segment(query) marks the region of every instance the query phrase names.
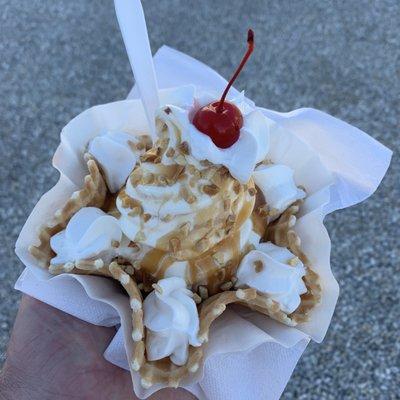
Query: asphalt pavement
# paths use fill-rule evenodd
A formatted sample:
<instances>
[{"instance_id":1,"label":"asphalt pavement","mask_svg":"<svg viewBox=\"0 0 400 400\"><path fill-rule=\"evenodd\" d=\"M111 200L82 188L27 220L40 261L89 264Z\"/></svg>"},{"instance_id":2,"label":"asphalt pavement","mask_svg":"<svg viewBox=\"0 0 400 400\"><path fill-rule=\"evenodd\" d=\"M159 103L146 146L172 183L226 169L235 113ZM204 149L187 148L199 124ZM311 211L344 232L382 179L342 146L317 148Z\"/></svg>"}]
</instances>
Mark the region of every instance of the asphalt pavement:
<instances>
[{"instance_id":1,"label":"asphalt pavement","mask_svg":"<svg viewBox=\"0 0 400 400\"><path fill-rule=\"evenodd\" d=\"M400 397L400 316L399 187L400 177L399 152L400 66L400 4L398 0L282 1L145 0L144 6L153 51L167 44L205 62L226 77L230 75L242 55L247 27L255 30L257 49L236 85L259 105L280 111L286 111L305 106L321 109L360 128L395 151L391 167L378 191L364 203L328 216L326 222L332 241L332 268L341 288L341 295L327 336L322 344L310 344L298 365L282 399L395 399ZM37 201L56 182L58 174L51 166L51 158L59 142L59 132L71 118L90 106L125 98L133 81L111 0L0 0L0 220L0 352L2 361L21 295L11 288L23 268L14 253L14 244L21 227Z\"/></svg>"}]
</instances>

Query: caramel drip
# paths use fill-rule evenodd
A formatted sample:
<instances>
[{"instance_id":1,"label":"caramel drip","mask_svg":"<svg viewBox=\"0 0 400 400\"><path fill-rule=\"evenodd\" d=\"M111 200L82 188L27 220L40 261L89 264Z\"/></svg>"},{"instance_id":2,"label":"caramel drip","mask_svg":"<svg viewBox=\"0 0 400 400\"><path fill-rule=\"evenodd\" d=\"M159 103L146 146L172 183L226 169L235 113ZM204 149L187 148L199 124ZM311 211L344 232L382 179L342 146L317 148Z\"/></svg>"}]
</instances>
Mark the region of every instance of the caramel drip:
<instances>
[{"instance_id":1,"label":"caramel drip","mask_svg":"<svg viewBox=\"0 0 400 400\"><path fill-rule=\"evenodd\" d=\"M235 228L238 229L242 226L245 221L249 218L252 213L254 206L254 200L253 198L250 200L245 202L240 211L237 217L235 224Z\"/></svg>"},{"instance_id":2,"label":"caramel drip","mask_svg":"<svg viewBox=\"0 0 400 400\"><path fill-rule=\"evenodd\" d=\"M188 260L187 281L196 288L199 285L206 285L210 293L217 293L221 284L230 280L235 273L242 256L240 249L240 231L236 230L219 243L199 256ZM170 253L156 248L151 250L145 255L140 263L140 269L158 280L164 278L167 270L177 259ZM223 262L218 261L218 253L224 258Z\"/></svg>"},{"instance_id":3,"label":"caramel drip","mask_svg":"<svg viewBox=\"0 0 400 400\"><path fill-rule=\"evenodd\" d=\"M197 217L194 231L198 240L197 243L212 238L217 241L204 249L196 249L195 243L191 243L192 251L181 250L181 244L186 245L194 237L182 228L166 235L157 241L157 248L150 250L145 256L141 263L141 268L147 273L157 279L163 278L167 269L171 266L174 261L188 261L187 281L194 286L206 285L210 293L217 293L221 284L230 280L235 273L242 256L240 249L240 228L251 215L254 205L254 197L244 198L245 194L243 190L240 197L236 199L232 207L235 210L240 207L234 224L227 235L224 229L226 215L232 211L223 212L223 202L220 201L205 209L200 211ZM218 227L213 227L217 220L221 221ZM176 244L176 248L171 248L171 243ZM218 240L217 233L221 234Z\"/></svg>"},{"instance_id":4,"label":"caramel drip","mask_svg":"<svg viewBox=\"0 0 400 400\"><path fill-rule=\"evenodd\" d=\"M266 232L267 226L267 219L262 217L258 214L258 213L254 212L251 214L251 218L253 225L253 231L258 234L261 238L263 238Z\"/></svg>"},{"instance_id":5,"label":"caramel drip","mask_svg":"<svg viewBox=\"0 0 400 400\"><path fill-rule=\"evenodd\" d=\"M102 210L108 214L113 216L117 218L119 218L121 214L120 213L116 206L117 193L113 194L108 193L105 199L105 202L102 208Z\"/></svg>"},{"instance_id":6,"label":"caramel drip","mask_svg":"<svg viewBox=\"0 0 400 400\"><path fill-rule=\"evenodd\" d=\"M219 287L225 282L229 281L235 273L241 259L240 246L240 231L235 231L233 234L227 237L217 245L200 256L189 261L189 266L187 279L195 288L200 285L206 285L210 295L220 291ZM220 265L215 257L219 253L223 254L228 260Z\"/></svg>"},{"instance_id":7,"label":"caramel drip","mask_svg":"<svg viewBox=\"0 0 400 400\"><path fill-rule=\"evenodd\" d=\"M144 270L145 272L158 279L161 279L164 275L159 273L160 270L165 271L171 263L168 263L167 258L170 258L166 252L159 249L155 248L147 252L143 258L140 263L140 268ZM164 268L165 265L169 265L167 266Z\"/></svg>"}]
</instances>

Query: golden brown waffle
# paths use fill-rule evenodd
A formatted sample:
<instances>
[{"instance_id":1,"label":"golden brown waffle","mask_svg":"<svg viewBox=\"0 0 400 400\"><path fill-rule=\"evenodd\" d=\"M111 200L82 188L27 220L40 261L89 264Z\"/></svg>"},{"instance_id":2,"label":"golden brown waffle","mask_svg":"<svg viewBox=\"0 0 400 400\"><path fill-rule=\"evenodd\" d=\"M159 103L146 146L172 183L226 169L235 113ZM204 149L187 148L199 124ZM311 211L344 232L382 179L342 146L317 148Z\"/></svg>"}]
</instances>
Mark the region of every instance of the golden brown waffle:
<instances>
[{"instance_id":1,"label":"golden brown waffle","mask_svg":"<svg viewBox=\"0 0 400 400\"><path fill-rule=\"evenodd\" d=\"M305 264L309 264L308 259L301 249L301 241L297 234L293 229L297 221L296 215L298 212L300 207L301 201L298 201L291 206L286 210L282 214L278 219L268 226L265 237L265 241L270 241L279 246L286 247Z\"/></svg>"},{"instance_id":2,"label":"golden brown waffle","mask_svg":"<svg viewBox=\"0 0 400 400\"><path fill-rule=\"evenodd\" d=\"M50 246L50 238L57 233L64 229L73 215L82 208L87 206L102 207L105 201L107 190L106 185L97 165L93 159L87 158L87 164L89 173L84 180L84 184L82 189L73 193L71 197L62 208L56 211L52 220L48 223L40 228L38 236L39 244L30 246L29 251L38 261L43 268L49 269L50 272L55 274L63 272L71 272L74 268L74 264L70 263L54 266L50 265L50 261L54 254ZM104 266L100 264L101 260L97 260L92 262L99 272Z\"/></svg>"},{"instance_id":3,"label":"golden brown waffle","mask_svg":"<svg viewBox=\"0 0 400 400\"><path fill-rule=\"evenodd\" d=\"M202 361L204 347L208 339L208 335L211 324L216 318L222 314L228 304L243 301L249 301L257 296L255 289L239 289L235 291L223 292L211 297L200 306L199 318L200 322L199 338L203 344L199 347L194 347L190 346L188 361L184 366L177 366L171 362L169 358L165 358L157 361L146 361L145 359L141 365L134 360L131 365L135 371L140 366L141 381L142 387L149 388L155 384L160 383L173 387L178 387L180 382L191 373L195 373L199 368Z\"/></svg>"},{"instance_id":4,"label":"golden brown waffle","mask_svg":"<svg viewBox=\"0 0 400 400\"><path fill-rule=\"evenodd\" d=\"M136 283L132 277L128 275L118 263L112 262L108 267L111 277L120 282L129 296L130 304L132 312L132 335L133 351L130 365L133 371L137 371L141 368L145 360L145 354L144 333L142 299L141 293Z\"/></svg>"},{"instance_id":5,"label":"golden brown waffle","mask_svg":"<svg viewBox=\"0 0 400 400\"><path fill-rule=\"evenodd\" d=\"M270 316L272 318L287 325L293 326L299 323L307 321L307 316L309 312L321 299L321 288L318 275L311 269L310 262L307 257L301 249L301 240L293 228L296 222L296 214L299 212L300 201L294 204L285 211L278 219L268 226L266 234L264 239L282 247L286 247L296 256L302 261L306 268L306 274L303 279L307 288L307 292L301 296L301 304L295 312L289 315L280 310L278 303L268 298L264 295L257 295L256 299L246 304L250 308Z\"/></svg>"}]
</instances>

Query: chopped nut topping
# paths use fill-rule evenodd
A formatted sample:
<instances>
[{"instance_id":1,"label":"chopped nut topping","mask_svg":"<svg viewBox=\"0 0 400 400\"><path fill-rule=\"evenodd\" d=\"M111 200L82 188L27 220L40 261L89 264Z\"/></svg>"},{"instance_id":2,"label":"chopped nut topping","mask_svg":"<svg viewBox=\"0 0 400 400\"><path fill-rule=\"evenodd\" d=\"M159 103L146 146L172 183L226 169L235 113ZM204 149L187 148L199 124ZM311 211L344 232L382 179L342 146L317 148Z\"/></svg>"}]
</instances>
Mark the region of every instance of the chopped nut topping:
<instances>
[{"instance_id":1,"label":"chopped nut topping","mask_svg":"<svg viewBox=\"0 0 400 400\"><path fill-rule=\"evenodd\" d=\"M255 272L257 273L261 272L264 268L263 264L261 260L256 260L254 263L255 268Z\"/></svg>"},{"instance_id":2,"label":"chopped nut topping","mask_svg":"<svg viewBox=\"0 0 400 400\"><path fill-rule=\"evenodd\" d=\"M189 146L187 142L185 141L181 143L178 147L179 151L183 154L188 155L189 153Z\"/></svg>"},{"instance_id":3,"label":"chopped nut topping","mask_svg":"<svg viewBox=\"0 0 400 400\"><path fill-rule=\"evenodd\" d=\"M148 135L141 135L143 136L139 136L139 143L141 148L142 146L141 150L149 150L152 146L152 140L150 136ZM138 147L137 147L138 149L140 148Z\"/></svg>"},{"instance_id":4,"label":"chopped nut topping","mask_svg":"<svg viewBox=\"0 0 400 400\"><path fill-rule=\"evenodd\" d=\"M234 275L231 279L231 283L232 281L233 285L237 283L236 282L238 281L238 278L235 276Z\"/></svg>"},{"instance_id":5,"label":"chopped nut topping","mask_svg":"<svg viewBox=\"0 0 400 400\"><path fill-rule=\"evenodd\" d=\"M120 243L116 240L112 240L111 245L113 246L111 247L117 248L118 247Z\"/></svg>"},{"instance_id":6,"label":"chopped nut topping","mask_svg":"<svg viewBox=\"0 0 400 400\"><path fill-rule=\"evenodd\" d=\"M141 208L141 203L138 201L128 196L124 190L123 189L120 193L119 197L122 203L122 206L125 208L131 208L138 207L140 210Z\"/></svg>"},{"instance_id":7,"label":"chopped nut topping","mask_svg":"<svg viewBox=\"0 0 400 400\"><path fill-rule=\"evenodd\" d=\"M185 169L185 167L181 165L177 165L176 171L175 172L173 176L173 180L174 179L176 180L181 174L182 176L182 174Z\"/></svg>"},{"instance_id":8,"label":"chopped nut topping","mask_svg":"<svg viewBox=\"0 0 400 400\"><path fill-rule=\"evenodd\" d=\"M228 169L224 166L223 166L219 168L218 171L221 177L224 177L229 175L230 174Z\"/></svg>"},{"instance_id":9,"label":"chopped nut topping","mask_svg":"<svg viewBox=\"0 0 400 400\"><path fill-rule=\"evenodd\" d=\"M171 107L166 107L164 110L164 112L168 115L173 111L169 108Z\"/></svg>"},{"instance_id":10,"label":"chopped nut topping","mask_svg":"<svg viewBox=\"0 0 400 400\"><path fill-rule=\"evenodd\" d=\"M160 148L158 147L153 147L141 156L140 159L143 162L156 162L157 159L160 160L159 153L160 155Z\"/></svg>"},{"instance_id":11,"label":"chopped nut topping","mask_svg":"<svg viewBox=\"0 0 400 400\"><path fill-rule=\"evenodd\" d=\"M202 188L204 193L208 194L208 195L212 196L216 195L219 191L219 188L214 184L210 184L212 185L204 185Z\"/></svg>"},{"instance_id":12,"label":"chopped nut topping","mask_svg":"<svg viewBox=\"0 0 400 400\"><path fill-rule=\"evenodd\" d=\"M131 174L129 179L130 179L131 184L134 186L136 186L141 183L143 175L143 171L140 169L135 169Z\"/></svg>"},{"instance_id":13,"label":"chopped nut topping","mask_svg":"<svg viewBox=\"0 0 400 400\"><path fill-rule=\"evenodd\" d=\"M180 189L180 193L183 198L188 204L192 204L196 201L196 197L191 193L187 187L183 187Z\"/></svg>"}]
</instances>

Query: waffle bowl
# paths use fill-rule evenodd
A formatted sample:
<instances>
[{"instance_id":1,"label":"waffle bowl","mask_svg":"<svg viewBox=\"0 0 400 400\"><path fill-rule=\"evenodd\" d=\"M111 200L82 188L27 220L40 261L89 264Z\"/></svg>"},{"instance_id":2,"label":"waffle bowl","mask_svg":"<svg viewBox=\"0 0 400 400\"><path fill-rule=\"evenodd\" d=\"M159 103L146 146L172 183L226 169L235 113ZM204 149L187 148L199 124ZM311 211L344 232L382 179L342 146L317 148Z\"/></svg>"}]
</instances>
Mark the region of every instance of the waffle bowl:
<instances>
[{"instance_id":1,"label":"waffle bowl","mask_svg":"<svg viewBox=\"0 0 400 400\"><path fill-rule=\"evenodd\" d=\"M108 275L107 269L101 259L81 261L77 263L68 263L56 265L49 264L54 254L50 244L51 237L65 228L67 224L74 214L84 207L91 206L101 208L104 204L106 199L107 191L106 185L96 161L92 159L88 154L85 157L89 174L85 176L82 189L74 192L62 208L56 211L52 220L48 223L40 228L38 234L38 244L29 246L29 251L41 267L47 269L53 274L59 274L65 272L75 273L78 269L83 273L93 274L95 271L97 275Z\"/></svg>"},{"instance_id":2,"label":"waffle bowl","mask_svg":"<svg viewBox=\"0 0 400 400\"><path fill-rule=\"evenodd\" d=\"M168 357L157 361L147 361L145 348L146 330L143 323L142 295L137 282L145 282L144 277L132 272L135 268L128 262L123 263L118 259L105 266L103 259L80 260L73 263L69 262L64 264L52 265L50 261L54 254L50 246L50 238L63 229L74 214L84 207L93 206L101 208L106 206L107 198L107 188L99 168L95 160L86 154L85 158L89 174L85 177L83 188L73 193L62 208L55 212L53 220L39 230L39 244L30 246L29 250L42 267L47 269L52 274L71 273L81 275L99 275L117 280L122 285L128 296L132 314L131 352L130 367L133 372L139 372L141 386L146 389L158 384L171 387L178 387L183 380L198 370L203 361L204 349L209 338L209 331L213 321L224 312L228 304L235 303L242 305L261 313L289 326L294 326L306 320L308 312L319 302L321 289L318 283L318 275L310 269L308 260L301 248L300 239L293 228L296 222L296 215L299 211L300 201L290 207L275 221L269 225L264 239L269 240L280 246L287 247L303 262L307 269L304 279L308 290L302 297L300 307L293 313L288 315L281 310L278 303L267 297L258 293L254 288L246 289L228 290L215 294L202 302L198 307L200 326L198 335L202 344L198 347L189 346L189 354L187 362L182 366L178 366L172 363Z\"/></svg>"},{"instance_id":3,"label":"waffle bowl","mask_svg":"<svg viewBox=\"0 0 400 400\"><path fill-rule=\"evenodd\" d=\"M296 214L300 211L301 201L298 201L284 211L278 219L268 226L264 240L270 241L279 246L288 248L295 256L299 258L306 268L306 273L303 279L307 289L307 292L301 296L301 301L300 305L293 313L288 315L281 310L278 303L264 295L258 294L254 300L244 304L250 308L267 315L276 320L290 326L294 326L300 323L307 321L309 312L320 302L322 289L319 281L319 277L317 273L313 271L308 258L301 248L301 239L294 229L297 219Z\"/></svg>"},{"instance_id":4,"label":"waffle bowl","mask_svg":"<svg viewBox=\"0 0 400 400\"><path fill-rule=\"evenodd\" d=\"M133 278L123 272L122 268L115 263L111 263L109 268L114 278L120 281L129 295L133 318L133 331L132 335L133 345L133 353L130 365L132 371L139 372L141 378L140 382L143 388L148 389L154 385L159 384L175 388L179 386L182 380L198 371L203 361L205 347L208 340L209 332L212 322L225 311L227 305L231 303L237 303L243 301L249 301L257 296L255 289L239 289L235 291L223 292L216 295L210 298L200 305L199 314L200 326L198 336L202 343L199 347L190 346L188 359L185 365L179 366L172 363L169 358L153 361L146 360L145 351L145 339L146 331L143 325L143 318L142 305L140 293Z\"/></svg>"}]
</instances>

